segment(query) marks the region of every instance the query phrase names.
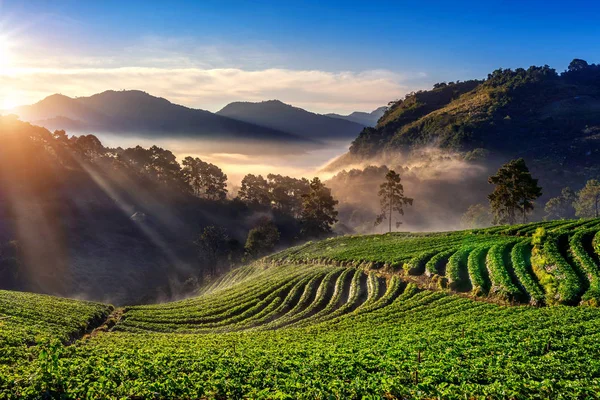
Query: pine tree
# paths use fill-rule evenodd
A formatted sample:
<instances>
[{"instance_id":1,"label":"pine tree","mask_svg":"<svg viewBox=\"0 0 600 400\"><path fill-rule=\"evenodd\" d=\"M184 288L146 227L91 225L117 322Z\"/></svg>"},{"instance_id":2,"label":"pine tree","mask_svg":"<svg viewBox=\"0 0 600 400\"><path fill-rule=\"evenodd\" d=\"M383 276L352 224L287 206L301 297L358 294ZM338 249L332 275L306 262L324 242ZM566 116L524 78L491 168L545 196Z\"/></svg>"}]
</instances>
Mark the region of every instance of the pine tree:
<instances>
[{"instance_id":1,"label":"pine tree","mask_svg":"<svg viewBox=\"0 0 600 400\"><path fill-rule=\"evenodd\" d=\"M522 158L505 163L497 172L496 175L489 177L488 182L495 185L495 189L488 197L491 208L494 214L494 223L499 224L505 223L514 224L517 219L517 212L521 213L523 224L527 219L527 213L531 212L534 208L534 201L542 195L542 189L538 185L538 180L533 178L524 160Z\"/></svg>"},{"instance_id":2,"label":"pine tree","mask_svg":"<svg viewBox=\"0 0 600 400\"><path fill-rule=\"evenodd\" d=\"M413 199L404 196L404 189L401 183L401 176L391 169L386 175L386 181L380 185L380 190L378 194L380 198L381 208L381 213L376 217L375 225L381 224L384 220L388 219L389 223L389 232L392 232L392 216L395 211L400 215L404 215L403 205L413 205ZM397 220L396 225L396 229L403 223Z\"/></svg>"}]
</instances>

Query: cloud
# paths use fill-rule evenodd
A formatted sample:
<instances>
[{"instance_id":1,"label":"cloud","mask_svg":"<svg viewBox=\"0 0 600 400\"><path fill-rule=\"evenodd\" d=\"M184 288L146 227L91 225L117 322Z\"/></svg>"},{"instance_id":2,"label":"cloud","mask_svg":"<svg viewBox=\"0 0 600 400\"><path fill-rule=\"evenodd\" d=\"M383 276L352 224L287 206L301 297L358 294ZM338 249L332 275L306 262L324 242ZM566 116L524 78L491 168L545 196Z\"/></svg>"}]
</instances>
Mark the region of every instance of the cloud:
<instances>
[{"instance_id":1,"label":"cloud","mask_svg":"<svg viewBox=\"0 0 600 400\"><path fill-rule=\"evenodd\" d=\"M317 112L349 112L357 110L371 110L399 97L411 89L409 80L419 78L383 70L356 72L344 71L334 72L314 70L297 70L281 68L271 68L256 70L249 70L238 68L181 68L135 67L101 68L91 66L74 68L15 68L0 75L1 95L14 97L25 103L31 103L53 93L60 93L70 96L86 96L106 90L139 89L186 106L216 111L231 101L257 101L276 99Z\"/></svg>"}]
</instances>

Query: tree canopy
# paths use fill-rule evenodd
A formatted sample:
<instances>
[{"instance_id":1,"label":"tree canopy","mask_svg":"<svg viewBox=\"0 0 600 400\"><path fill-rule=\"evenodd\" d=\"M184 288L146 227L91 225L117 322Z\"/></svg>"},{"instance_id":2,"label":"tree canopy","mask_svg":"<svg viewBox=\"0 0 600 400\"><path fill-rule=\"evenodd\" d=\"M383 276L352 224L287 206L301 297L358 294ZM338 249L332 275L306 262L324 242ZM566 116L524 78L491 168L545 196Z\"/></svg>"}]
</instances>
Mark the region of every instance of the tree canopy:
<instances>
[{"instance_id":1,"label":"tree canopy","mask_svg":"<svg viewBox=\"0 0 600 400\"><path fill-rule=\"evenodd\" d=\"M301 196L302 202L302 210L300 214L301 231L302 237L318 237L331 232L333 226L337 221L338 212L336 208L338 201L333 198L331 194L331 190L322 183L319 178L315 177L309 184L309 191Z\"/></svg>"},{"instance_id":2,"label":"tree canopy","mask_svg":"<svg viewBox=\"0 0 600 400\"><path fill-rule=\"evenodd\" d=\"M517 221L517 213L521 213L522 221L526 222L528 213L534 209L534 201L542 195L542 189L538 185L538 180L533 178L524 160L521 158L509 162L500 167L496 174L488 178L489 183L495 185L495 189L488 197L491 208L494 214L494 222L498 224L504 223L513 224Z\"/></svg>"}]
</instances>

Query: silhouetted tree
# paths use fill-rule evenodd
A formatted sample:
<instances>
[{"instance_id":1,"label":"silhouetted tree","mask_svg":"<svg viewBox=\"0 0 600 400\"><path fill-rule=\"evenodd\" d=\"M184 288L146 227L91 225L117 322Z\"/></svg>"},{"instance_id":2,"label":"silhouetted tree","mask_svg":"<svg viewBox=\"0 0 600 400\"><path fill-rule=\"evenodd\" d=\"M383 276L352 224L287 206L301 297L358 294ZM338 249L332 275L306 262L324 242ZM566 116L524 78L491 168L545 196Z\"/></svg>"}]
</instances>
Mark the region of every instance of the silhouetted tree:
<instances>
[{"instance_id":1,"label":"silhouetted tree","mask_svg":"<svg viewBox=\"0 0 600 400\"><path fill-rule=\"evenodd\" d=\"M568 187L564 187L561 192L561 195L553 198L549 199L545 206L544 210L546 214L544 218L546 220L567 219L575 217L575 210L573 204L577 198L575 192Z\"/></svg>"},{"instance_id":2,"label":"silhouetted tree","mask_svg":"<svg viewBox=\"0 0 600 400\"><path fill-rule=\"evenodd\" d=\"M579 59L573 59L569 65L568 67L568 71L571 72L576 72L584 70L590 65L585 60Z\"/></svg>"},{"instance_id":3,"label":"silhouetted tree","mask_svg":"<svg viewBox=\"0 0 600 400\"><path fill-rule=\"evenodd\" d=\"M148 149L142 148L140 145L135 147L123 150L119 155L119 158L126 163L136 172L140 175L148 177L159 183L170 185L184 189L185 183L182 178L181 167L177 161L175 156L171 151L163 149L157 146L153 146Z\"/></svg>"},{"instance_id":4,"label":"silhouetted tree","mask_svg":"<svg viewBox=\"0 0 600 400\"><path fill-rule=\"evenodd\" d=\"M586 182L586 186L577 192L577 198L573 204L576 212L576 216L585 218L598 217L600 214L600 182L594 178Z\"/></svg>"},{"instance_id":5,"label":"silhouetted tree","mask_svg":"<svg viewBox=\"0 0 600 400\"><path fill-rule=\"evenodd\" d=\"M404 216L404 205L413 205L413 199L405 196L403 186L401 183L401 177L393 170L389 170L385 177L386 181L380 185L380 189L378 194L380 198L381 208L381 213L376 217L375 225L381 224L384 220L388 219L389 223L389 232L392 232L392 216L394 212ZM400 221L396 221L396 229L403 223Z\"/></svg>"},{"instance_id":6,"label":"silhouetted tree","mask_svg":"<svg viewBox=\"0 0 600 400\"><path fill-rule=\"evenodd\" d=\"M231 239L225 228L211 225L204 228L204 229L198 238L194 243L197 247L200 262L208 271L211 276L215 276L220 272L227 270L231 267L232 259L232 252L238 251L235 241Z\"/></svg>"},{"instance_id":7,"label":"silhouetted tree","mask_svg":"<svg viewBox=\"0 0 600 400\"><path fill-rule=\"evenodd\" d=\"M516 214L519 210L521 214L523 223L526 223L526 214L534 209L533 201L542 195L542 189L538 185L538 180L533 178L524 160L522 158L505 163L497 172L496 175L489 177L488 183L495 185L494 191L488 196L491 208L494 214L494 222L498 224L503 223L515 224L516 220Z\"/></svg>"},{"instance_id":8,"label":"silhouetted tree","mask_svg":"<svg viewBox=\"0 0 600 400\"><path fill-rule=\"evenodd\" d=\"M262 218L259 222L257 226L249 231L245 246L245 250L248 255L253 258L257 258L272 252L279 241L280 237L280 233L276 225L272 221L267 218Z\"/></svg>"},{"instance_id":9,"label":"silhouetted tree","mask_svg":"<svg viewBox=\"0 0 600 400\"><path fill-rule=\"evenodd\" d=\"M183 173L186 180L189 184L193 192L196 196L212 200L225 200L227 193L226 185L227 177L220 168L213 164L205 162L198 158L188 157L183 160Z\"/></svg>"},{"instance_id":10,"label":"silhouetted tree","mask_svg":"<svg viewBox=\"0 0 600 400\"><path fill-rule=\"evenodd\" d=\"M302 195L302 209L300 217L301 229L301 235L304 237L317 237L331 232L333 224L337 223L337 217L338 213L335 208L338 203L331 195L331 190L322 183L319 178L315 177L309 184L309 189L308 193Z\"/></svg>"},{"instance_id":11,"label":"silhouetted tree","mask_svg":"<svg viewBox=\"0 0 600 400\"><path fill-rule=\"evenodd\" d=\"M269 189L270 189L269 184L265 178L261 175L248 174L242 179L241 186L237 196L241 200L250 205L266 206L270 206L271 204Z\"/></svg>"},{"instance_id":12,"label":"silhouetted tree","mask_svg":"<svg viewBox=\"0 0 600 400\"><path fill-rule=\"evenodd\" d=\"M271 201L274 208L298 218L302 211L302 205L303 203L302 196L310 191L308 180L304 178L298 179L280 175L270 174L267 177L269 185L269 189Z\"/></svg>"}]
</instances>

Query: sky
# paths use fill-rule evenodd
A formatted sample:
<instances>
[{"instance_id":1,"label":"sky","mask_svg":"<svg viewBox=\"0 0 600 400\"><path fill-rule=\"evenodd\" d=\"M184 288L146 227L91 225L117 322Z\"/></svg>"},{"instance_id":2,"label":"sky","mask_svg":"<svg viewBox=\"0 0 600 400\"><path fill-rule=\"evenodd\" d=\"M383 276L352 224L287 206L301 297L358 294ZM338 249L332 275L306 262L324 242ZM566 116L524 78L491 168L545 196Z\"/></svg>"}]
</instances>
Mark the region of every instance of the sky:
<instances>
[{"instance_id":1,"label":"sky","mask_svg":"<svg viewBox=\"0 0 600 400\"><path fill-rule=\"evenodd\" d=\"M394 1L210 1L142 1L0 0L0 109L36 102L55 92L71 96L86 96L106 90L139 89L190 107L217 111L231 101L256 101L276 99L319 113L335 112L370 111L415 90L429 88L436 82L484 78L494 69L549 65L562 72L573 58L582 58L590 62L600 62L600 2L586 1Z\"/></svg>"}]
</instances>

